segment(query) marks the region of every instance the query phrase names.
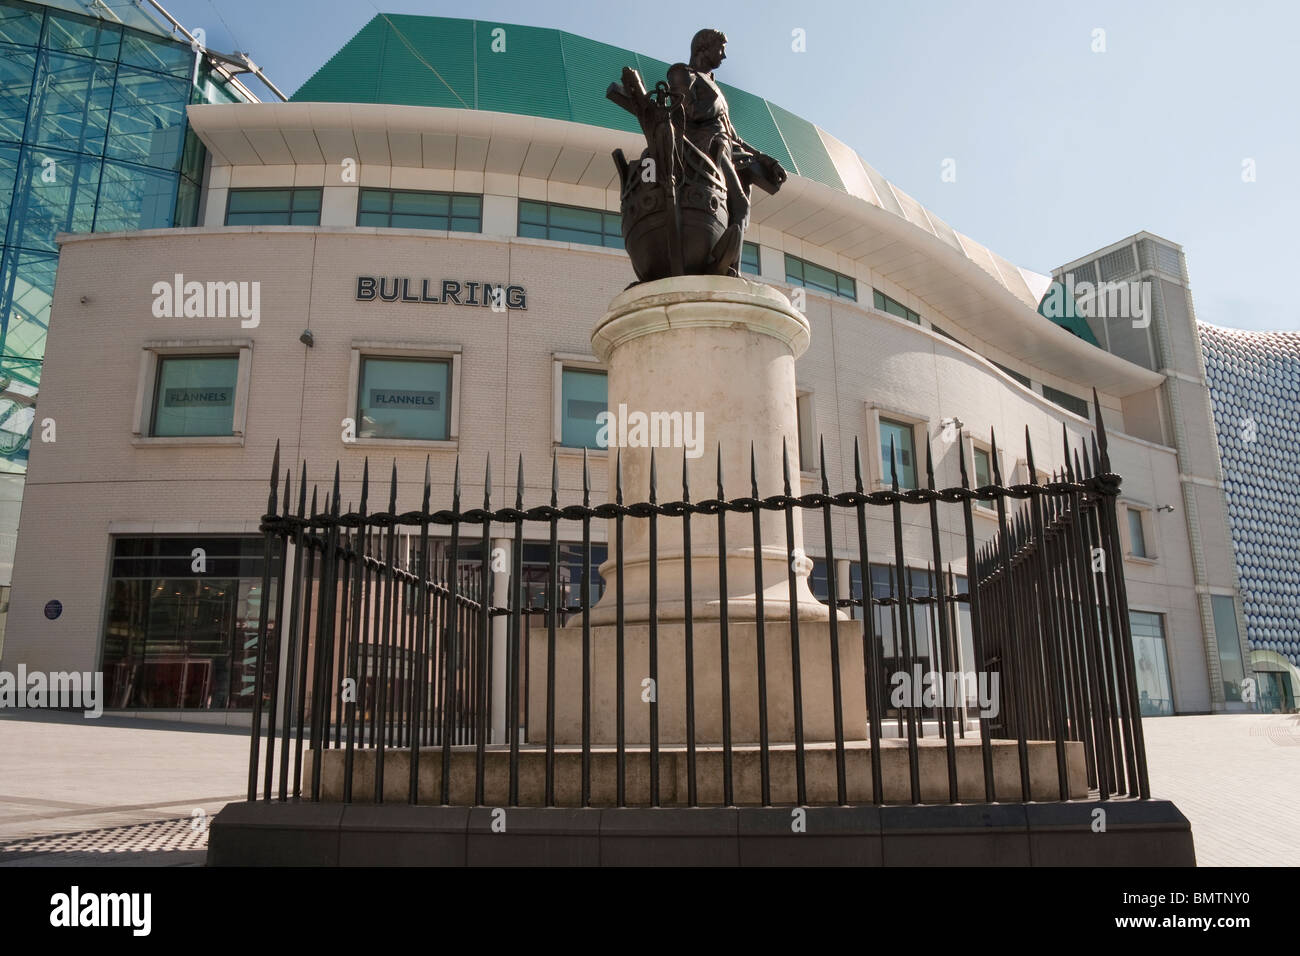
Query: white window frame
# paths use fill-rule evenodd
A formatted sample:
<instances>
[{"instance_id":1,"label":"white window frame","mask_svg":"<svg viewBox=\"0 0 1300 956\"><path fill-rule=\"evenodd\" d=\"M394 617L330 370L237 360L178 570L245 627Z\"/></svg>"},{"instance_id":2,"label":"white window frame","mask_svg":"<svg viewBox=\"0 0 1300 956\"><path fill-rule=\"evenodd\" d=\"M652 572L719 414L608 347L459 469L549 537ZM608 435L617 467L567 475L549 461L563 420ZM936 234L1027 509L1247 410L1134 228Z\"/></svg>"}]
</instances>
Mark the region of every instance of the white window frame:
<instances>
[{"instance_id":1,"label":"white window frame","mask_svg":"<svg viewBox=\"0 0 1300 956\"><path fill-rule=\"evenodd\" d=\"M552 445L557 454L561 456L570 455L580 457L586 452L588 459L608 459L609 449L573 447L562 445L563 407L563 373L566 368L575 370L598 371L605 373L608 381L608 367L591 354L554 352L552 356L552 400L553 424Z\"/></svg>"},{"instance_id":2,"label":"white window frame","mask_svg":"<svg viewBox=\"0 0 1300 956\"><path fill-rule=\"evenodd\" d=\"M1154 547L1154 511L1149 505L1126 499L1120 499L1119 504L1124 511L1124 517L1121 523L1121 532L1124 556L1125 560L1141 564L1154 564L1158 561L1159 553ZM1131 537L1128 512L1137 512L1141 524L1146 554L1140 555L1133 553L1133 544Z\"/></svg>"},{"instance_id":3,"label":"white window frame","mask_svg":"<svg viewBox=\"0 0 1300 956\"><path fill-rule=\"evenodd\" d=\"M372 446L417 447L429 449L457 449L459 445L461 378L461 346L456 344L440 344L419 342L354 339L351 343L347 404L342 418L352 420L355 434L360 425L357 421L362 358L426 359L450 361L450 408L448 426L448 438L444 440L430 439L367 438L358 436L351 440L344 440L340 429L340 441L347 446Z\"/></svg>"},{"instance_id":4,"label":"white window frame","mask_svg":"<svg viewBox=\"0 0 1300 956\"><path fill-rule=\"evenodd\" d=\"M881 418L911 425L913 436L913 451L917 459L914 467L918 487L924 487L924 473L920 455L924 441L918 440L917 429L922 427L924 436L928 441L929 429L929 418L919 413L874 403L867 403L867 413L869 428L868 452L873 461L871 465L871 490L888 490L891 486L886 480L884 472L885 451L882 445L880 430ZM900 490L904 490L900 482Z\"/></svg>"},{"instance_id":5,"label":"white window frame","mask_svg":"<svg viewBox=\"0 0 1300 956\"><path fill-rule=\"evenodd\" d=\"M198 446L244 446L253 344L252 338L234 337L221 339L203 338L154 340L146 341L142 346L132 424L132 444L137 447ZM238 362L231 436L152 436L150 432L153 420L157 381L160 359L228 355L237 354Z\"/></svg>"}]
</instances>

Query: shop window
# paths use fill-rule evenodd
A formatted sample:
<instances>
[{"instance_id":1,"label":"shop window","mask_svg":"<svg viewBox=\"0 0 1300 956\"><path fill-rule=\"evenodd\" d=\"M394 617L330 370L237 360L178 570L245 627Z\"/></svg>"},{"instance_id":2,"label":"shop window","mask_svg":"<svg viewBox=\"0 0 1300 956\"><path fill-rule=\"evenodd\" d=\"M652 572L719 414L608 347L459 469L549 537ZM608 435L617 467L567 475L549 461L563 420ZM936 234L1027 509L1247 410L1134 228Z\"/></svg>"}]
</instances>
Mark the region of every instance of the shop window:
<instances>
[{"instance_id":1,"label":"shop window","mask_svg":"<svg viewBox=\"0 0 1300 956\"><path fill-rule=\"evenodd\" d=\"M203 437L232 436L234 432L234 418L240 358L236 355L162 356L158 361L150 437Z\"/></svg>"},{"instance_id":2,"label":"shop window","mask_svg":"<svg viewBox=\"0 0 1300 956\"><path fill-rule=\"evenodd\" d=\"M360 359L359 389L357 399L356 436L360 439L394 439L428 441L442 441L451 438L451 407L452 361L444 358L380 357L362 355Z\"/></svg>"}]
</instances>

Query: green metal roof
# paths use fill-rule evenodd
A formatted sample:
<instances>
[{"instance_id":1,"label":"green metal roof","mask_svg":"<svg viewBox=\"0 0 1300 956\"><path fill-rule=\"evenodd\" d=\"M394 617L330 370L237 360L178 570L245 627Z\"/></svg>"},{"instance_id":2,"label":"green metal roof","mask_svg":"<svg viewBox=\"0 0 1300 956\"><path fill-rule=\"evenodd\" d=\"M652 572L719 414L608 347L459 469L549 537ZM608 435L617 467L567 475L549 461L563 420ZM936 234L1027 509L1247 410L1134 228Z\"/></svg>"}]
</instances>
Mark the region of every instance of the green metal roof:
<instances>
[{"instance_id":1,"label":"green metal roof","mask_svg":"<svg viewBox=\"0 0 1300 956\"><path fill-rule=\"evenodd\" d=\"M636 67L649 87L665 76L669 63L559 30L463 19L379 13L290 97L294 101L397 104L487 110L564 120L629 132L640 130L634 118L603 96L609 83L617 80L624 66ZM762 98L721 83L729 104L733 123L743 139L779 160L789 171L840 190L845 188L815 126ZM494 31L504 27L507 57L493 51Z\"/></svg>"}]
</instances>

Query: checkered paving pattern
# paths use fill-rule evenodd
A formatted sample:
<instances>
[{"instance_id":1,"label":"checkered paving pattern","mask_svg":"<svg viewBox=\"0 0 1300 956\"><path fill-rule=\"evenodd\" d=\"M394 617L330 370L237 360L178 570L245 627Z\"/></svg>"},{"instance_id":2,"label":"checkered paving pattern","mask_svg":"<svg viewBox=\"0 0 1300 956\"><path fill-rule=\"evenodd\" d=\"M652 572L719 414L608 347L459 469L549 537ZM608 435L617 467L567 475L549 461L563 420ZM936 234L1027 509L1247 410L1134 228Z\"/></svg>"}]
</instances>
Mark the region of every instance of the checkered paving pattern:
<instances>
[{"instance_id":1,"label":"checkered paving pattern","mask_svg":"<svg viewBox=\"0 0 1300 956\"><path fill-rule=\"evenodd\" d=\"M206 854L207 838L206 817L186 818L52 834L0 844L0 866L21 865L152 865L201 864Z\"/></svg>"}]
</instances>

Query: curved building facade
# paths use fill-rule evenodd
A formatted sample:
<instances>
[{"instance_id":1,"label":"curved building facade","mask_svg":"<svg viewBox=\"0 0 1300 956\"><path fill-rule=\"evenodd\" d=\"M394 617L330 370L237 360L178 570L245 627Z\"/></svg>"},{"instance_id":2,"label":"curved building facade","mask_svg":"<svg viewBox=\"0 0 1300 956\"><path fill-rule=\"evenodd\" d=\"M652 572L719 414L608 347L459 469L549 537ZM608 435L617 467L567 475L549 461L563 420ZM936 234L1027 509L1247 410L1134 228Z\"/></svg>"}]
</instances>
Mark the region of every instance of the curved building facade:
<instances>
[{"instance_id":1,"label":"curved building facade","mask_svg":"<svg viewBox=\"0 0 1300 956\"><path fill-rule=\"evenodd\" d=\"M357 502L366 458L373 479L398 462L398 509L416 506L427 457L436 501L449 500L458 460L466 488L478 486L491 459L494 502L512 497L515 459L524 459L526 507L549 498L552 455L557 459L562 500L581 495L583 458L603 459L595 422L608 394L589 336L612 298L635 278L622 247L613 148L639 152L641 136L602 92L624 65L638 66L651 84L668 64L560 32L467 21L378 16L286 104L192 105L188 121L208 151L197 226L63 237L40 415L57 423L57 439L35 444L24 506L6 665L104 670L111 708L128 711L207 710L239 715L252 703L248 644L262 603L259 524L275 444L291 471L325 487L340 461L343 500ZM831 489L852 487L856 440L872 490L889 486L888 446L898 448L900 485L923 483L926 445L933 449L937 484L958 485L961 462L976 482L1029 480L1027 433L1040 479L1063 466L1062 433L1075 445L1095 430L1090 398L1095 387L1122 485L1124 563L1144 708L1152 715L1239 707L1225 696L1224 641L1203 596L1237 597L1220 488L1181 453L1166 397L1173 378L1207 409L1203 371L1178 367L1184 338L1195 335L1189 309L1157 317L1174 358L1137 363L1039 314L1053 278L1017 267L929 213L832 136L777 106L724 85L740 134L786 164L792 176L776 196L756 195L742 271L787 293L811 322L812 345L796 364L802 489L819 490L818 438L824 438ZM857 552L829 554L811 521L805 544L821 568L834 559L843 586L889 594L887 523L870 536L883 549L862 569ZM932 553L927 524L906 525L903 549L920 585ZM945 554L961 541L960 512L941 510ZM994 513L976 508L976 534L985 541L997 530ZM606 497L604 463L592 467L594 501ZM709 409L684 410L702 415L701 453L710 455Z\"/></svg>"},{"instance_id":2,"label":"curved building facade","mask_svg":"<svg viewBox=\"0 0 1300 956\"><path fill-rule=\"evenodd\" d=\"M1241 585L1247 639L1260 686L1261 705L1266 709L1294 707L1300 679L1300 575L1295 564L1300 551L1300 401L1300 333L1243 331L1202 324L1200 328L1222 459L1233 546Z\"/></svg>"}]
</instances>

